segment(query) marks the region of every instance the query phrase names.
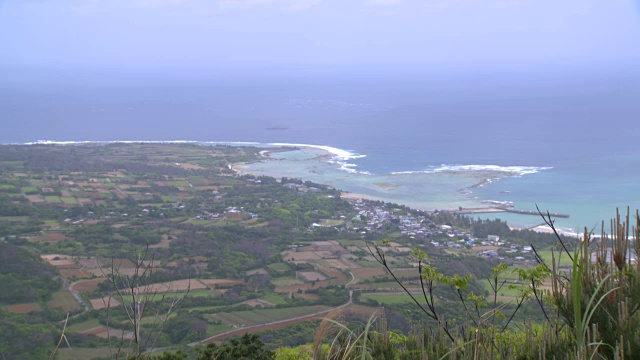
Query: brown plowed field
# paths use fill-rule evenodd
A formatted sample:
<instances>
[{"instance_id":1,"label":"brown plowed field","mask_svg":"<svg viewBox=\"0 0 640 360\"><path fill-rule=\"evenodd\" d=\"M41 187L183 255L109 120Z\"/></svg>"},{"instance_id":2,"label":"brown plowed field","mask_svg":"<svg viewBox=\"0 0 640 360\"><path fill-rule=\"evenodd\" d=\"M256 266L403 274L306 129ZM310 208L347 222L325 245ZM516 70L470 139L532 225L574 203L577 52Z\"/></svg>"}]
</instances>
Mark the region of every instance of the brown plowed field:
<instances>
[{"instance_id":1,"label":"brown plowed field","mask_svg":"<svg viewBox=\"0 0 640 360\"><path fill-rule=\"evenodd\" d=\"M33 240L37 242L51 242L55 243L66 239L65 235L61 233L49 233L42 236L36 237L31 240Z\"/></svg>"},{"instance_id":2,"label":"brown plowed field","mask_svg":"<svg viewBox=\"0 0 640 360\"><path fill-rule=\"evenodd\" d=\"M50 265L51 265L59 269L77 269L81 268L79 266L75 264L73 260L65 259L61 259L63 260L49 260Z\"/></svg>"},{"instance_id":3,"label":"brown plowed field","mask_svg":"<svg viewBox=\"0 0 640 360\"><path fill-rule=\"evenodd\" d=\"M96 290L98 285L99 284L108 280L105 278L95 278L97 279L83 280L74 283L70 285L70 289L75 291L84 292L92 292Z\"/></svg>"},{"instance_id":4,"label":"brown plowed field","mask_svg":"<svg viewBox=\"0 0 640 360\"><path fill-rule=\"evenodd\" d=\"M41 310L40 306L36 303L27 303L25 304L7 305L6 308L8 312L14 313L25 314L30 312L34 312L41 311Z\"/></svg>"},{"instance_id":5,"label":"brown plowed field","mask_svg":"<svg viewBox=\"0 0 640 360\"><path fill-rule=\"evenodd\" d=\"M113 308L121 305L122 304L113 297L109 298L109 296L105 296L105 297L98 299L94 299L90 300L90 302L93 308L97 310L103 309L109 307L109 308Z\"/></svg>"},{"instance_id":6,"label":"brown plowed field","mask_svg":"<svg viewBox=\"0 0 640 360\"><path fill-rule=\"evenodd\" d=\"M68 278L76 276L75 277L80 279L85 278L90 278L94 275L90 273L83 269L62 269L60 271L63 276Z\"/></svg>"},{"instance_id":7,"label":"brown plowed field","mask_svg":"<svg viewBox=\"0 0 640 360\"><path fill-rule=\"evenodd\" d=\"M99 268L103 264L100 264L96 258L90 258L86 259L82 259L78 260L78 264L84 268L89 269Z\"/></svg>"},{"instance_id":8,"label":"brown plowed field","mask_svg":"<svg viewBox=\"0 0 640 360\"><path fill-rule=\"evenodd\" d=\"M199 279L199 281L207 286L212 289L216 289L222 287L231 287L234 285L240 284L244 284L244 281L235 280L223 279Z\"/></svg>"}]
</instances>

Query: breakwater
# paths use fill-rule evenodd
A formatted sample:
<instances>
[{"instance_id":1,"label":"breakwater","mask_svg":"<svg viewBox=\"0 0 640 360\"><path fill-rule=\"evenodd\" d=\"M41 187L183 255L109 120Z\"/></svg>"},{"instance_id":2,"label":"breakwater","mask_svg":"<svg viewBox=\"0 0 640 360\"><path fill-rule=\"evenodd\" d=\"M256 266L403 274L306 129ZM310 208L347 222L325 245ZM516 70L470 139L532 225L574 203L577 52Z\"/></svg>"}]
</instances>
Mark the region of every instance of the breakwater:
<instances>
[{"instance_id":1,"label":"breakwater","mask_svg":"<svg viewBox=\"0 0 640 360\"><path fill-rule=\"evenodd\" d=\"M452 213L461 214L474 214L491 213L504 212L520 214L529 215L540 216L537 210L520 210L511 208L495 207L488 208L462 208L458 210L452 211ZM568 218L571 216L568 214L556 213L552 212L548 214L552 217L561 218ZM543 215L547 215L547 213L543 213Z\"/></svg>"}]
</instances>

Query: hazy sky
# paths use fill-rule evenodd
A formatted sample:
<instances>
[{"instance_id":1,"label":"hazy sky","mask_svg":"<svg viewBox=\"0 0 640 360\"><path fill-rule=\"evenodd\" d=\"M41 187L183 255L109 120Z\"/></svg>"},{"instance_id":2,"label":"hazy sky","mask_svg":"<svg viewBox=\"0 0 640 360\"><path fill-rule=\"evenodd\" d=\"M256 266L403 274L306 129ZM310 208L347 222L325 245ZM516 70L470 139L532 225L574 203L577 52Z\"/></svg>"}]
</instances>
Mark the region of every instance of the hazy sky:
<instances>
[{"instance_id":1,"label":"hazy sky","mask_svg":"<svg viewBox=\"0 0 640 360\"><path fill-rule=\"evenodd\" d=\"M0 0L0 64L61 67L154 68L180 67L232 69L298 66L311 68L400 66L433 68L490 66L501 67L624 67L640 64L640 0Z\"/></svg>"}]
</instances>

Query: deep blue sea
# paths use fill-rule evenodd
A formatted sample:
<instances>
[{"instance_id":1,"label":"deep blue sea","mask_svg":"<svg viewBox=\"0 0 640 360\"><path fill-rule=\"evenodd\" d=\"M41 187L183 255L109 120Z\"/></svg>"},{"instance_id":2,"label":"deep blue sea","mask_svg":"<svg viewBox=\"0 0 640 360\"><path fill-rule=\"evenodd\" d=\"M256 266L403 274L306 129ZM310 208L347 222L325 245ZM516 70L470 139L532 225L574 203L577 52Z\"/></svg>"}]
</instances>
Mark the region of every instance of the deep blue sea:
<instances>
[{"instance_id":1,"label":"deep blue sea","mask_svg":"<svg viewBox=\"0 0 640 360\"><path fill-rule=\"evenodd\" d=\"M505 167L529 167L538 169L517 177L515 173L471 190L478 200L510 201L519 209L533 210L536 203L544 210L570 214L571 218L557 220L565 227L591 227L613 216L616 207L640 208L640 72L598 70L524 74L512 73L420 74L335 74L252 76L148 76L126 74L30 72L4 72L0 87L0 143L22 143L38 141L180 140L310 144L330 146L366 156L348 160L352 170L380 175L402 172L432 171L440 168L472 169L490 165ZM540 224L540 219L527 216L501 215L511 223L526 225ZM412 191L421 192L417 185Z\"/></svg>"}]
</instances>

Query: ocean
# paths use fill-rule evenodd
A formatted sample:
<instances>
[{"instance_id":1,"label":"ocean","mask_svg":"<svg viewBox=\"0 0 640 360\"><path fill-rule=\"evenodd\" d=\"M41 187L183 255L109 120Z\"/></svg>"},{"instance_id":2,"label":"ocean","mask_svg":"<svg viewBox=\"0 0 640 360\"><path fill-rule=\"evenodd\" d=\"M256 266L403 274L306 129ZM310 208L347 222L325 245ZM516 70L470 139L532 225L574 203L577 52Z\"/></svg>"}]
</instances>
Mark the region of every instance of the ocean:
<instances>
[{"instance_id":1,"label":"ocean","mask_svg":"<svg viewBox=\"0 0 640 360\"><path fill-rule=\"evenodd\" d=\"M448 209L487 206L492 202L508 203L521 210L541 209L571 215L557 220L559 227L574 229L591 228L614 215L616 207L640 209L640 72L603 70L595 72L538 73L525 75L508 73L452 74L331 74L228 77L165 77L93 74L87 73L75 76L31 74L13 74L0 84L0 117L3 129L0 138L1 143L29 143L39 141L155 141L190 140L208 144L218 142L247 142L255 144L298 144L328 147L333 155L317 158L317 148L303 146L303 151L273 154L271 161L241 166L242 172L298 177L329 184L344 190L424 209ZM478 215L483 218L499 217L516 226L533 226L542 222L537 216L499 213Z\"/></svg>"}]
</instances>

